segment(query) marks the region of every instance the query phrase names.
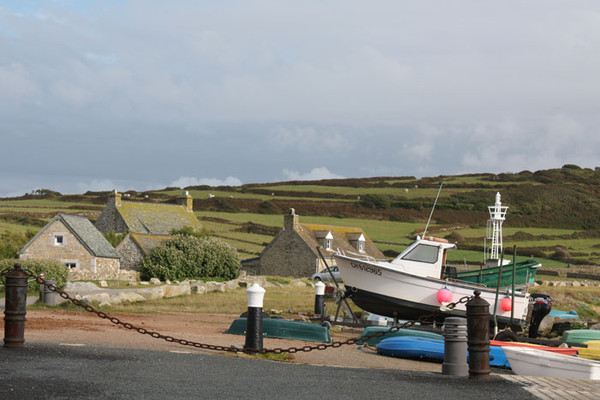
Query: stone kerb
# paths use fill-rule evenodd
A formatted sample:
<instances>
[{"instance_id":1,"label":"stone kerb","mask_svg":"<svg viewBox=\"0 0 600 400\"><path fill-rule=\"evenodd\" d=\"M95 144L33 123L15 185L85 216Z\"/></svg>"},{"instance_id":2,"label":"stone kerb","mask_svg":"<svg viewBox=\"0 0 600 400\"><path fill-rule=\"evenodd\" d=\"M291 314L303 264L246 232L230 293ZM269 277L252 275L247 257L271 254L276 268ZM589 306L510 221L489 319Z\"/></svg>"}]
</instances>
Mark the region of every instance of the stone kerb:
<instances>
[{"instance_id":1,"label":"stone kerb","mask_svg":"<svg viewBox=\"0 0 600 400\"><path fill-rule=\"evenodd\" d=\"M148 282L140 282L144 287L140 288L114 289L108 288L104 285L99 286L89 282L73 281L66 284L65 291L77 299L89 303L94 302L102 306L153 300L213 292L223 292L233 290L242 287L249 287L256 282L263 287L275 286L268 282L265 276L248 276L244 274L238 278L226 282L187 280L180 282L161 282L154 277ZM306 285L306 283L296 278L289 284L298 285Z\"/></svg>"}]
</instances>

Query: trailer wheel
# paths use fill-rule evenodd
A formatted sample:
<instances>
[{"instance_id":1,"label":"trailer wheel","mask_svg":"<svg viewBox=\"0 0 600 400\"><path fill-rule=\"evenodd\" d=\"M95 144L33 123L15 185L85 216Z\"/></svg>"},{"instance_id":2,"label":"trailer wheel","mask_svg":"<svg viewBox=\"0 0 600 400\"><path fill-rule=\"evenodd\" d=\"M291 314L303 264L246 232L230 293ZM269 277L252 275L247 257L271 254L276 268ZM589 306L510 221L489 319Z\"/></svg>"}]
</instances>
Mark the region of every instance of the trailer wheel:
<instances>
[{"instance_id":1,"label":"trailer wheel","mask_svg":"<svg viewBox=\"0 0 600 400\"><path fill-rule=\"evenodd\" d=\"M502 341L507 342L515 342L519 341L519 337L514 333L510 331L505 330L498 333L494 338L494 340Z\"/></svg>"}]
</instances>

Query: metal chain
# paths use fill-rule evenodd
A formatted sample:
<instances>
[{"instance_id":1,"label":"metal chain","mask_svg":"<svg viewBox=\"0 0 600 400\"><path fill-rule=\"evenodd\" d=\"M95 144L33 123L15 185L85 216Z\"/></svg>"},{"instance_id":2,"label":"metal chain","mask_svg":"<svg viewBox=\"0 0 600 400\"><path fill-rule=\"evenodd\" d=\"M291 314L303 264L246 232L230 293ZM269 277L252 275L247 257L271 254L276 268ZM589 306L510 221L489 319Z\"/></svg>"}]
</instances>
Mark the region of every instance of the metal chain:
<instances>
[{"instance_id":1,"label":"metal chain","mask_svg":"<svg viewBox=\"0 0 600 400\"><path fill-rule=\"evenodd\" d=\"M46 286L49 290L58 294L75 305L84 309L89 312L94 313L99 317L107 320L112 323L151 337L186 346L211 350L230 352L237 352L242 351L242 349L232 346L223 346L206 344L177 338L146 329L121 320L104 312L97 310L92 306L72 297L67 293L58 289L55 284L48 283L44 278L37 276L31 271L27 269L22 269L28 276L35 279L38 284ZM325 350L331 348L336 348L346 345L351 345L364 342L376 337L382 337L387 334L396 332L403 328L407 328L434 318L444 312L440 309L428 315L421 316L416 320L408 321L401 325L397 326L392 326L388 331L379 331L372 334L348 339L344 341L335 341L331 343L314 345L307 345L302 347L278 348L254 350L252 349L243 349L246 353L264 354L268 353L281 354L285 353L292 354L299 352L309 352L315 350ZM455 302L451 303L445 306L448 309L453 309L456 305L468 302L474 296L465 296ZM0 275L4 275L12 268L6 268Z\"/></svg>"}]
</instances>

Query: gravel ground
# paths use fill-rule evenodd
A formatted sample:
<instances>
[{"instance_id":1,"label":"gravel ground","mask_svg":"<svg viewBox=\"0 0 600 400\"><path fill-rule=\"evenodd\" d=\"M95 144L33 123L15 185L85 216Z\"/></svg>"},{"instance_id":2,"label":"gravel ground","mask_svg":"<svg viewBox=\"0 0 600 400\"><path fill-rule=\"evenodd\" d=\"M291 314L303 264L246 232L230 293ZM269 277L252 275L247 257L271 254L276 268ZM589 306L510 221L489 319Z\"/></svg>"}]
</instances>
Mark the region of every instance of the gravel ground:
<instances>
[{"instance_id":1,"label":"gravel ground","mask_svg":"<svg viewBox=\"0 0 600 400\"><path fill-rule=\"evenodd\" d=\"M29 310L26 317L25 338L26 342L113 347L170 351L188 351L230 355L232 354L198 349L150 337L116 325L91 313L83 312L48 310ZM238 315L170 313L168 314L114 314L113 316L137 326L181 339L213 345L244 347L245 336L226 334L224 332ZM329 366L393 369L409 371L420 371L441 372L441 364L380 356L376 354L373 348L367 348L354 345L347 345L337 348L317 351L294 353L292 363ZM295 340L269 339L264 338L264 348L277 348L300 347L318 343ZM332 339L336 341L356 337L361 334L362 329L345 328L341 331L334 328L332 332ZM0 326L5 324L2 318Z\"/></svg>"}]
</instances>

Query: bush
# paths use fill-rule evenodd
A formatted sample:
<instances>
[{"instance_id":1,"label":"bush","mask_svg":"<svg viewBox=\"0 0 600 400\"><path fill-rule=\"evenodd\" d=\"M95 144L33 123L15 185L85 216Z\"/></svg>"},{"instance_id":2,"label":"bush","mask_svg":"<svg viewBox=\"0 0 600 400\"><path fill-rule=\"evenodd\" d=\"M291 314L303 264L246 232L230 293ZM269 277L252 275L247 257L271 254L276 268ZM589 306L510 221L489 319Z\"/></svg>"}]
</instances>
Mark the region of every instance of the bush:
<instances>
[{"instance_id":1,"label":"bush","mask_svg":"<svg viewBox=\"0 0 600 400\"><path fill-rule=\"evenodd\" d=\"M203 226L201 230L197 230L190 226L185 226L185 227L178 229L174 229L169 232L172 235L195 236L193 237L207 237L212 235L211 231Z\"/></svg>"},{"instance_id":2,"label":"bush","mask_svg":"<svg viewBox=\"0 0 600 400\"><path fill-rule=\"evenodd\" d=\"M228 280L238 278L240 269L240 262L237 250L221 240L211 237L201 237L177 235L161 244L152 251L150 255L143 260L140 269L141 278L147 280L153 277L163 280L178 280L204 277Z\"/></svg>"},{"instance_id":3,"label":"bush","mask_svg":"<svg viewBox=\"0 0 600 400\"><path fill-rule=\"evenodd\" d=\"M9 259L0 260L0 271L3 271L4 269L13 267L15 263L19 263L23 269L29 270L37 276L43 272L45 279L55 281L58 289L63 289L66 284L68 276L68 269L62 262L54 260L43 260L39 259L31 260ZM38 290L38 284L31 278L28 283L28 290ZM4 292L5 278L3 275L0 279L1 290Z\"/></svg>"},{"instance_id":4,"label":"bush","mask_svg":"<svg viewBox=\"0 0 600 400\"><path fill-rule=\"evenodd\" d=\"M390 209L390 199L387 195L373 194L366 194L361 198L360 203L363 207L369 208L382 209Z\"/></svg>"}]
</instances>

